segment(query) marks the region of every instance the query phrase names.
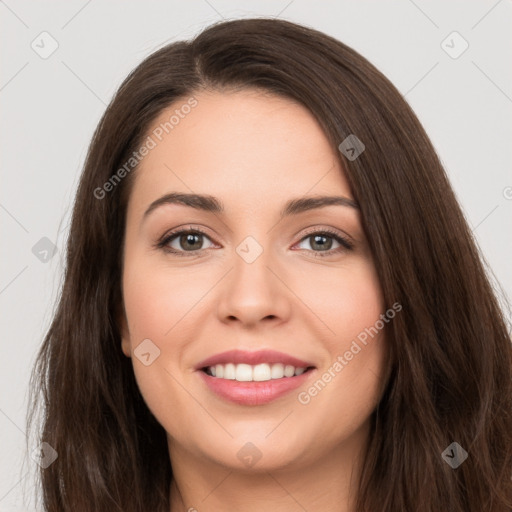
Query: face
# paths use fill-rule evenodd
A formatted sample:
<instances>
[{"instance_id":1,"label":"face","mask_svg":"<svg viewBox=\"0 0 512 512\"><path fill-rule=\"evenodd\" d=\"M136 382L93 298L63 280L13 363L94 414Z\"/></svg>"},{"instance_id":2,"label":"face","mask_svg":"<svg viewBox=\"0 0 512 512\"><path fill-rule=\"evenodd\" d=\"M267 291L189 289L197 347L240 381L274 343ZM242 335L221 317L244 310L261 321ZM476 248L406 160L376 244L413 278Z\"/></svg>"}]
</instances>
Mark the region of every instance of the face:
<instances>
[{"instance_id":1,"label":"face","mask_svg":"<svg viewBox=\"0 0 512 512\"><path fill-rule=\"evenodd\" d=\"M350 446L360 446L368 431L369 417L378 402L385 368L384 311L380 287L357 207L337 156L310 111L292 101L251 90L226 93L200 92L195 108L179 110L187 98L161 113L148 133L156 143L138 167L128 205L124 246L122 350L132 360L135 377L148 407L167 432L171 458L185 456L232 468L274 469L312 464ZM190 203L159 199L169 194L200 194L211 201ZM340 198L328 204L302 202L286 208L291 200L325 196ZM183 113L167 134L160 128L177 109Z\"/></svg>"}]
</instances>

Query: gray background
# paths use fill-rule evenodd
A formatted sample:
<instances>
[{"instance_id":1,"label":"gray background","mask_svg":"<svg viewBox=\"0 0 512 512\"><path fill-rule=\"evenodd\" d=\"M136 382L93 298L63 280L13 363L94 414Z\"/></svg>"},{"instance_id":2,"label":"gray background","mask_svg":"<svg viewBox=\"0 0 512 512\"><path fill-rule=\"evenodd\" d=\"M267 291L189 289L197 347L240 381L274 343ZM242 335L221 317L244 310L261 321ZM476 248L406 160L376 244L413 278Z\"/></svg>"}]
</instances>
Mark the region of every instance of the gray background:
<instances>
[{"instance_id":1,"label":"gray background","mask_svg":"<svg viewBox=\"0 0 512 512\"><path fill-rule=\"evenodd\" d=\"M50 2L0 0L0 43L2 62L0 79L1 127L1 162L0 223L2 232L0 290L1 323L0 472L0 512L36 510L33 474L37 465L25 451L25 422L28 378L35 356L52 315L63 273L63 254L74 193L91 135L105 108L122 79L147 55L168 42L190 38L210 23L226 18L277 16L317 28L353 47L381 70L405 96L423 124L441 158L477 240L495 278L509 298L512 294L512 226L511 123L512 89L511 0L489 1L310 1L300 0L266 1L202 0L184 1L118 2L97 0ZM57 249L53 258L47 242L46 237ZM57 51L46 57L53 44L58 44ZM465 44L470 46L458 57Z\"/></svg>"}]
</instances>

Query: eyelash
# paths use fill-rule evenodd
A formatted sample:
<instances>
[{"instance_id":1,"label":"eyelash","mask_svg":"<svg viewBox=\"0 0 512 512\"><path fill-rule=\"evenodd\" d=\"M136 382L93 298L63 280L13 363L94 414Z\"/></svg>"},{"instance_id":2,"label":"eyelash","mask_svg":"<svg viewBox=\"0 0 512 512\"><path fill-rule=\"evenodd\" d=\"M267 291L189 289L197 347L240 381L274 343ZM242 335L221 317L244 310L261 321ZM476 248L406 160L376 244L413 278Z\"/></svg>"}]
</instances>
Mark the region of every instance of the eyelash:
<instances>
[{"instance_id":1,"label":"eyelash","mask_svg":"<svg viewBox=\"0 0 512 512\"><path fill-rule=\"evenodd\" d=\"M180 235L187 234L200 234L210 239L207 233L200 229L189 227L190 228L170 232L165 234L155 245L156 248L161 249L168 253L174 254L178 256L188 257L196 255L198 253L208 249L202 249L195 251L179 251L168 247L168 244L175 238ZM310 250L314 255L316 257L321 257L321 258L345 251L350 251L354 249L353 243L346 238L331 230L327 229L320 230L313 230L306 233L299 241L299 243L308 238L314 235L327 235L327 238L333 238L342 246L335 249L331 249L327 251L316 251Z\"/></svg>"}]
</instances>

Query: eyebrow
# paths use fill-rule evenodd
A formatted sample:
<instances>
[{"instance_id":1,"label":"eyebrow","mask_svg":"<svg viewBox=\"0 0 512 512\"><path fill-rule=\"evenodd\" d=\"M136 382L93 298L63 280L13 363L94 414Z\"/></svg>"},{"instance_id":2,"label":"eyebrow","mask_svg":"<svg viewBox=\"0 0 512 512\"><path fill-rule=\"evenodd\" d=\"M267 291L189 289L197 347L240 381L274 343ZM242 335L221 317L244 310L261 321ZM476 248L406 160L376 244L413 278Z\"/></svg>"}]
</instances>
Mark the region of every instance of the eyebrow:
<instances>
[{"instance_id":1,"label":"eyebrow","mask_svg":"<svg viewBox=\"0 0 512 512\"><path fill-rule=\"evenodd\" d=\"M195 209L212 213L223 213L225 208L221 201L214 196L198 194L178 193L175 192L166 194L152 202L143 215L143 220L149 216L149 214L161 206L168 204L178 204L187 206ZM289 200L281 211L281 217L295 215L307 211L333 205L338 205L348 207L355 209L359 209L357 202L350 198L341 196L311 196L309 197L302 197Z\"/></svg>"}]
</instances>

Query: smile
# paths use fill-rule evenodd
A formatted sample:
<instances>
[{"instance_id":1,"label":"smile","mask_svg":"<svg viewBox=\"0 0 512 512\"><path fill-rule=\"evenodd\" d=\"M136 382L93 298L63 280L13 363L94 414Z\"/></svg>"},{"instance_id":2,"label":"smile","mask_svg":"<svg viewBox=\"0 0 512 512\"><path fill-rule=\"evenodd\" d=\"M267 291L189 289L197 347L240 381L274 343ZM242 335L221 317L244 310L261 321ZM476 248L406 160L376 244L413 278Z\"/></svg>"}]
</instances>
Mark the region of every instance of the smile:
<instances>
[{"instance_id":1,"label":"smile","mask_svg":"<svg viewBox=\"0 0 512 512\"><path fill-rule=\"evenodd\" d=\"M264 363L255 365L227 363L229 364L219 364L202 369L210 376L221 379L231 380L235 380L239 382L259 382L293 377L301 375L309 369L306 367L296 367L292 365L285 365L281 363Z\"/></svg>"},{"instance_id":2,"label":"smile","mask_svg":"<svg viewBox=\"0 0 512 512\"><path fill-rule=\"evenodd\" d=\"M316 366L310 361L304 360L288 354L271 350L248 351L237 349L210 356L197 364L194 368L205 386L206 390L218 398L239 405L253 406L266 404L285 396L290 396L292 391L306 384L317 372Z\"/></svg>"}]
</instances>

